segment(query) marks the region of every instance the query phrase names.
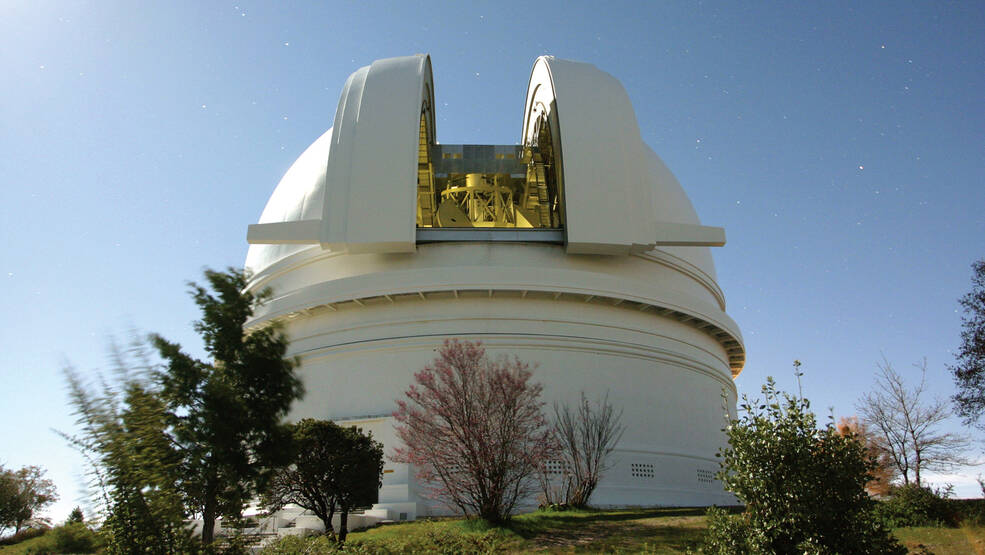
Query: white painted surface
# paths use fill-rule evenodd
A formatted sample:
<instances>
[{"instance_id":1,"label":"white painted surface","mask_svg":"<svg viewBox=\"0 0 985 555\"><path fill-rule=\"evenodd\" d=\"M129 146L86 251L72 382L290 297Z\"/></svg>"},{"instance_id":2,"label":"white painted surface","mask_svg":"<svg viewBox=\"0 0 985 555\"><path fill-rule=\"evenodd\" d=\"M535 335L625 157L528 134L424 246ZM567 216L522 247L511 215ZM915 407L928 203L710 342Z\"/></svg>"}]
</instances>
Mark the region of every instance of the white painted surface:
<instances>
[{"instance_id":1,"label":"white painted surface","mask_svg":"<svg viewBox=\"0 0 985 555\"><path fill-rule=\"evenodd\" d=\"M543 56L537 59L531 74L524 114L524 138L534 131L532 123L540 111L545 110L556 120L559 129L568 253L625 254L647 250L644 246L654 242L651 190L648 186L647 162L634 111L625 90L615 78L589 64Z\"/></svg>"},{"instance_id":2,"label":"white painted surface","mask_svg":"<svg viewBox=\"0 0 985 555\"><path fill-rule=\"evenodd\" d=\"M340 100L332 135L332 148L327 159L329 188L324 201L322 245L326 248L351 252L413 252L415 243L417 158L418 138L422 109L431 110L433 85L430 58L424 55L378 60L354 73L347 82ZM433 128L433 115L428 118Z\"/></svg>"},{"instance_id":3,"label":"white painted surface","mask_svg":"<svg viewBox=\"0 0 985 555\"><path fill-rule=\"evenodd\" d=\"M526 108L552 102L559 117L568 212L567 244L478 242L414 243L416 148L421 107L430 104L430 61L424 56L379 61L352 74L343 92L334 128L308 149L277 187L260 223L299 222L322 218L322 245L253 244L245 265L255 273L250 288L272 287L274 296L251 324L275 318L284 322L308 392L294 407L290 418L327 418L353 423L371 431L391 452L397 441L389 417L418 369L433 358L443 339L454 337L483 341L492 355L516 355L537 366L533 378L544 384L545 402L576 400L582 390L591 397L605 393L623 412L627 430L593 502L603 505L701 505L732 502L719 484L706 478L718 468L715 454L722 445L725 408L734 413L735 389L731 379L741 370L745 357L740 330L727 314L710 252L706 247L647 248L661 229L678 234L705 230L676 178L640 138L630 103L618 81L590 65L543 58L535 64ZM440 513L445 509L423 498L411 468L388 462L376 514L394 519Z\"/></svg>"},{"instance_id":4,"label":"white painted surface","mask_svg":"<svg viewBox=\"0 0 985 555\"><path fill-rule=\"evenodd\" d=\"M307 148L288 170L275 188L259 219L259 224L268 224L316 219L320 220L324 205L327 163L333 130L331 127ZM255 271L268 267L285 257L312 247L286 243L276 244L250 245L245 264L245 268Z\"/></svg>"},{"instance_id":5,"label":"white painted surface","mask_svg":"<svg viewBox=\"0 0 985 555\"><path fill-rule=\"evenodd\" d=\"M594 501L606 505L698 505L731 502L718 485L699 481L699 471L712 472L718 467L714 454L722 445L723 414L721 396L724 391L732 408L735 394L729 356L720 340L694 324L713 321L739 338L737 327L721 309L722 297L712 279L683 261L660 252L625 257L568 255L560 245L492 243L438 243L419 246L413 254L358 254L302 252L257 275L253 286L272 286L276 295L257 318L281 318L292 341L291 354L302 358L300 372L309 394L293 408L291 419L307 417L353 421L373 433L391 453L396 441L388 420L365 418L390 415L417 371L435 356L435 350L445 338L456 337L484 341L492 354L513 354L538 365L533 378L544 384L545 401L576 399L581 390L592 396L606 392L623 411L627 431ZM441 513L444 508L421 498L410 468L388 462L379 508L416 515ZM655 306L673 306L704 318L684 323L619 298L652 300ZM659 470L651 477L633 476L632 467L643 464Z\"/></svg>"}]
</instances>

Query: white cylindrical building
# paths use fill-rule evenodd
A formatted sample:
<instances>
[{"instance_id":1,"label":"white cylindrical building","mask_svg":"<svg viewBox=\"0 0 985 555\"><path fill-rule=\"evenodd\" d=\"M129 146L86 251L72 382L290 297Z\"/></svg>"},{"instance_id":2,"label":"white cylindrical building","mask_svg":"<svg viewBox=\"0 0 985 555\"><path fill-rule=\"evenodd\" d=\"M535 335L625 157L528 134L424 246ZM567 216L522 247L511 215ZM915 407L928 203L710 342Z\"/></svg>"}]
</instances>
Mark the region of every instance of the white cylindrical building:
<instances>
[{"instance_id":1,"label":"white cylindrical building","mask_svg":"<svg viewBox=\"0 0 985 555\"><path fill-rule=\"evenodd\" d=\"M333 126L304 152L276 187L257 225L250 226L246 268L253 273L251 289L272 288L275 296L257 313L254 324L273 319L283 320L307 393L290 415L352 423L372 432L391 451L396 440L390 415L414 376L447 337L482 341L491 355L510 354L536 365L533 379L543 384L545 401L575 402L583 391L590 398L608 393L626 429L592 501L596 505L693 506L735 502L712 476L719 469L715 454L723 444L724 411L735 412L735 378L745 361L739 327L727 316L709 247L725 244L722 229L702 226L679 182L642 140L630 101L618 80L591 65L543 57L534 62L518 145L443 145L435 140L433 86L428 56L382 59L353 73L344 86ZM422 497L411 468L388 461L377 509L396 521L441 512L441 507Z\"/></svg>"}]
</instances>

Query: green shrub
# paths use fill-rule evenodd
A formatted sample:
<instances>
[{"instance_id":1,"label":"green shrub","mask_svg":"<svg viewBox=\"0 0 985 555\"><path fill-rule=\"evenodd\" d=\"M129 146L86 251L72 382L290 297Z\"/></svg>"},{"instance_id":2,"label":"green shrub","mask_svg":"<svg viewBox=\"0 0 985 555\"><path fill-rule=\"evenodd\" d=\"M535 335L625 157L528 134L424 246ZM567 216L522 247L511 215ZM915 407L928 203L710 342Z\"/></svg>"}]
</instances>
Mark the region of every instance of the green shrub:
<instances>
[{"instance_id":1,"label":"green shrub","mask_svg":"<svg viewBox=\"0 0 985 555\"><path fill-rule=\"evenodd\" d=\"M891 488L889 498L879 503L876 511L878 516L888 527L936 526L950 526L956 524L956 516L949 500L943 497L930 488L918 486L914 484L910 484Z\"/></svg>"},{"instance_id":2,"label":"green shrub","mask_svg":"<svg viewBox=\"0 0 985 555\"><path fill-rule=\"evenodd\" d=\"M707 513L708 532L705 539L705 551L711 553L752 553L752 547L748 540L752 533L752 526L747 514L732 515L726 510L716 507L711 507Z\"/></svg>"},{"instance_id":3,"label":"green shrub","mask_svg":"<svg viewBox=\"0 0 985 555\"><path fill-rule=\"evenodd\" d=\"M958 524L972 526L985 527L985 499L956 499L954 500L949 500L955 518Z\"/></svg>"},{"instance_id":4,"label":"green shrub","mask_svg":"<svg viewBox=\"0 0 985 555\"><path fill-rule=\"evenodd\" d=\"M94 553L99 546L99 539L96 533L81 522L73 522L53 529L51 536L53 538L55 546L61 553Z\"/></svg>"},{"instance_id":5,"label":"green shrub","mask_svg":"<svg viewBox=\"0 0 985 555\"><path fill-rule=\"evenodd\" d=\"M337 552L333 542L325 536L319 536L311 538L304 538L297 536L285 536L265 547L262 551L262 555L290 555L300 553L304 553L310 555L319 555L333 553Z\"/></svg>"},{"instance_id":6,"label":"green shrub","mask_svg":"<svg viewBox=\"0 0 985 555\"><path fill-rule=\"evenodd\" d=\"M497 540L495 531L491 530L481 535L463 535L443 530L430 530L423 536L414 538L397 546L397 550L388 550L383 553L398 553L402 552L460 554L491 553L496 551Z\"/></svg>"},{"instance_id":7,"label":"green shrub","mask_svg":"<svg viewBox=\"0 0 985 555\"><path fill-rule=\"evenodd\" d=\"M722 451L722 470L718 475L727 490L732 492L747 506L742 514L730 515L717 511L712 511L704 551L717 554L846 553L889 554L906 553L873 514L872 502L864 489L874 465L857 437L840 435L832 424L820 428L807 400L780 392L771 377L763 387L763 402L745 397L739 407L739 418L729 422L725 431L730 445Z\"/></svg>"},{"instance_id":8,"label":"green shrub","mask_svg":"<svg viewBox=\"0 0 985 555\"><path fill-rule=\"evenodd\" d=\"M38 555L95 553L100 548L100 542L97 533L90 529L82 523L75 522L55 527L38 542L26 550L26 553Z\"/></svg>"},{"instance_id":9,"label":"green shrub","mask_svg":"<svg viewBox=\"0 0 985 555\"><path fill-rule=\"evenodd\" d=\"M499 543L495 530L491 530L481 535L463 534L445 530L428 530L427 533L399 538L389 538L385 540L349 540L343 549L326 536L316 536L303 538L295 536L284 537L264 549L261 555L291 555L302 553L309 555L326 555L338 553L376 555L395 555L407 553L439 553L453 555L494 553Z\"/></svg>"}]
</instances>

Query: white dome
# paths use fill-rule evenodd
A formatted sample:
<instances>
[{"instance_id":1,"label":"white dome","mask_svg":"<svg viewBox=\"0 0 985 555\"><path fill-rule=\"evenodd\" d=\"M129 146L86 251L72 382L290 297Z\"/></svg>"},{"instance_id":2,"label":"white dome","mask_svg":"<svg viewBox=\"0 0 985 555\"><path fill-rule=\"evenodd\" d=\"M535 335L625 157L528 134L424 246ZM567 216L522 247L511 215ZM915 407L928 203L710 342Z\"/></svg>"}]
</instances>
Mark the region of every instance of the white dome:
<instances>
[{"instance_id":1,"label":"white dome","mask_svg":"<svg viewBox=\"0 0 985 555\"><path fill-rule=\"evenodd\" d=\"M709 247L724 244L724 230L703 226L683 188L657 155L642 142L629 98L616 79L590 65L543 57L534 64L524 111L522 145L437 145L434 136L433 87L428 56L380 60L354 73L345 84L333 126L301 155L274 190L257 226L250 226L246 266L253 274L250 289L271 288L274 293L249 325L280 320L291 341L289 356L297 356L308 395L293 406L290 418L326 418L359 425L392 449L397 441L390 416L395 402L444 338L480 339L492 354L516 355L533 364L547 403L606 393L622 409L627 430L615 452L618 463L600 484L594 502L601 505L676 505L729 504L735 501L712 477L718 465L714 454L723 444L722 393L733 412L736 392L733 380L743 368L745 353L739 328L726 312ZM447 226L420 218L426 202L448 195L453 175L486 175L526 187L517 211L529 226ZM436 508L418 495L420 485L407 465L388 464L377 508L393 518L428 514ZM555 192L537 192L535 202L550 197L557 213L530 212L531 182ZM540 157L551 159L552 182L536 173ZM496 156L467 158L480 150Z\"/></svg>"},{"instance_id":2,"label":"white dome","mask_svg":"<svg viewBox=\"0 0 985 555\"><path fill-rule=\"evenodd\" d=\"M300 221L321 218L325 196L326 174L331 142L332 129L331 127L304 151L283 176L271 195L259 219L260 224ZM249 247L244 268L253 274L257 274L283 258L307 249L318 249L312 245L286 244L256 244Z\"/></svg>"},{"instance_id":3,"label":"white dome","mask_svg":"<svg viewBox=\"0 0 985 555\"><path fill-rule=\"evenodd\" d=\"M332 127L307 148L288 170L275 188L262 213L258 223L294 222L321 218L325 196L326 174L331 144ZM648 171L646 182L650 183L652 190L651 200L654 218L659 221L689 224L700 224L700 220L683 188L676 178L659 157L649 146L644 144ZM254 244L249 247L245 267L256 275L283 258L307 249L316 249L314 245L284 244ZM718 279L709 247L668 247L659 248L692 264L714 280Z\"/></svg>"},{"instance_id":4,"label":"white dome","mask_svg":"<svg viewBox=\"0 0 985 555\"><path fill-rule=\"evenodd\" d=\"M680 183L658 155L647 145L643 142L648 160L648 175L653 188L651 199L654 220L686 224L700 225L700 220L690 200ZM711 250L707 247L683 247L665 246L658 249L688 262L706 274L713 281L718 281Z\"/></svg>"}]
</instances>

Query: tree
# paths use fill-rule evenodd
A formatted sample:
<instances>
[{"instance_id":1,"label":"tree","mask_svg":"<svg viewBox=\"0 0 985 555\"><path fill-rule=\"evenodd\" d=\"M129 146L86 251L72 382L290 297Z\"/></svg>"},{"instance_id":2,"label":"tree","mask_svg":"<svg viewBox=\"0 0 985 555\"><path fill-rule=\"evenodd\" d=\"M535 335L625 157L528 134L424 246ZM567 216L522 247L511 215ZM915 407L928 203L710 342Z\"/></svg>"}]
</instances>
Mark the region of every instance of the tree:
<instances>
[{"instance_id":1,"label":"tree","mask_svg":"<svg viewBox=\"0 0 985 555\"><path fill-rule=\"evenodd\" d=\"M103 519L101 530L107 539L106 552L112 554L144 553L161 555L189 551L190 539L184 520L186 516L180 495L175 485L178 480L178 454L172 443L167 427L168 416L155 385L149 380L152 371L144 343L136 339L128 352L112 348L113 381L99 375L96 390L87 385L71 367L65 370L72 404L81 430L76 436L58 432L84 456L89 464L90 486L96 491L95 500Z\"/></svg>"},{"instance_id":2,"label":"tree","mask_svg":"<svg viewBox=\"0 0 985 555\"><path fill-rule=\"evenodd\" d=\"M28 522L36 517L39 511L43 509L58 499L54 485L51 480L44 478L45 472L40 466L25 466L16 471L6 469L0 464L0 531L13 527L15 535Z\"/></svg>"},{"instance_id":3,"label":"tree","mask_svg":"<svg viewBox=\"0 0 985 555\"><path fill-rule=\"evenodd\" d=\"M972 290L964 296L959 301L964 310L962 321L961 344L956 356L957 364L949 367L953 375L958 390L953 399L957 407L957 412L967 424L977 423L985 412L985 258L973 264Z\"/></svg>"},{"instance_id":4,"label":"tree","mask_svg":"<svg viewBox=\"0 0 985 555\"><path fill-rule=\"evenodd\" d=\"M966 463L961 453L967 446L967 440L955 434L941 431L940 427L951 415L946 402L941 399L926 399L926 360L915 366L921 370L921 380L911 389L900 374L894 370L889 362L885 360L877 366L875 389L860 398L857 407L864 423L875 432L877 445L889 455L905 485L912 482L919 486L923 485L923 471L948 470Z\"/></svg>"},{"instance_id":5,"label":"tree","mask_svg":"<svg viewBox=\"0 0 985 555\"><path fill-rule=\"evenodd\" d=\"M859 421L856 416L839 418L835 429L840 435L848 437L853 436L859 439L865 448L866 454L876 463L871 472L872 478L865 486L866 491L871 495L882 497L889 495L892 482L898 477L898 470L887 450L881 446L876 435L863 423Z\"/></svg>"},{"instance_id":6,"label":"tree","mask_svg":"<svg viewBox=\"0 0 985 555\"><path fill-rule=\"evenodd\" d=\"M535 491L534 476L537 470L552 454L555 448L542 409L540 384L530 382L530 366L517 359L490 360L479 342L447 340L439 350L437 358L415 375L415 382L406 392L406 399L398 400L396 433L405 446L395 451L394 461L413 465L419 478L430 486L429 494L468 515L476 515L496 524L506 522L518 502Z\"/></svg>"},{"instance_id":7,"label":"tree","mask_svg":"<svg viewBox=\"0 0 985 555\"><path fill-rule=\"evenodd\" d=\"M231 268L224 272L205 270L208 288L190 282L193 297L202 313L202 319L195 323L195 329L202 337L211 362L198 360L182 351L180 346L157 335L150 337L166 367L154 374L167 415L168 430L179 456L177 485L187 507L203 518L202 543L213 542L215 518L219 516L240 517L243 506L265 489L266 482L274 470L285 462L291 432L282 422L293 401L303 394L302 386L294 371L297 361L285 358L288 341L275 323L245 331L244 325L259 304L270 296L270 290L254 293L247 289L248 276L241 271Z\"/></svg>"},{"instance_id":8,"label":"tree","mask_svg":"<svg viewBox=\"0 0 985 555\"><path fill-rule=\"evenodd\" d=\"M71 524L76 523L83 524L85 519L84 518L84 514L82 510L79 506L75 506L70 513L66 520L65 524Z\"/></svg>"},{"instance_id":9,"label":"tree","mask_svg":"<svg viewBox=\"0 0 985 555\"><path fill-rule=\"evenodd\" d=\"M330 421L303 419L293 426L292 463L278 472L272 480L270 489L264 497L264 505L270 510L277 510L288 504L293 503L313 512L321 519L327 532L334 532L332 520L336 508L340 511L339 543L344 543L347 533L347 518L350 511L357 507L370 505L376 502L384 465L382 444L372 439L372 434L365 435L357 427L342 427Z\"/></svg>"},{"instance_id":10,"label":"tree","mask_svg":"<svg viewBox=\"0 0 985 555\"><path fill-rule=\"evenodd\" d=\"M552 429L555 441L559 447L561 482L560 488L564 504L573 507L586 507L603 474L609 467L606 461L625 429L620 423L622 411L616 411L608 400L608 393L591 404L583 392L576 408L555 402L553 407L555 417ZM558 487L542 469L542 486L547 502L551 503L551 489Z\"/></svg>"},{"instance_id":11,"label":"tree","mask_svg":"<svg viewBox=\"0 0 985 555\"><path fill-rule=\"evenodd\" d=\"M856 436L839 434L832 423L819 429L808 400L779 392L770 377L762 389L764 400L751 400L744 395L738 419L729 421L726 431L729 446L720 453L722 469L718 474L726 488L746 504L744 514L729 515L721 511L711 511L705 551L715 553L752 553L775 554L800 553L906 553L872 514L873 502L864 490L874 464Z\"/></svg>"}]
</instances>

